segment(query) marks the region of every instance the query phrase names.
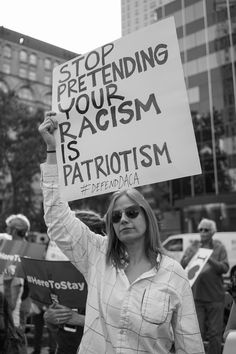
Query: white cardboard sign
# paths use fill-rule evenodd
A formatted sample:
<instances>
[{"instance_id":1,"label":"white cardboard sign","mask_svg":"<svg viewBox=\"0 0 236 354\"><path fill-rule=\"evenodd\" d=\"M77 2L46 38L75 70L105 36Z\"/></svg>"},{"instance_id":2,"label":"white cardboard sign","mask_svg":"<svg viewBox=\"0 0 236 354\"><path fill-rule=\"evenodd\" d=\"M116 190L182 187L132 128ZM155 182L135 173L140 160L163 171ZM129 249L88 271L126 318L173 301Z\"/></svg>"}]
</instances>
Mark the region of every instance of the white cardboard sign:
<instances>
[{"instance_id":1,"label":"white cardboard sign","mask_svg":"<svg viewBox=\"0 0 236 354\"><path fill-rule=\"evenodd\" d=\"M62 198L68 201L116 191L121 188L134 187L199 174L201 170L189 107L174 20L175 19L171 17L85 54L77 57L55 68L53 74L53 100L52 109L58 113L59 127L56 134L60 185Z\"/></svg>"},{"instance_id":2,"label":"white cardboard sign","mask_svg":"<svg viewBox=\"0 0 236 354\"><path fill-rule=\"evenodd\" d=\"M212 249L200 248L199 248L198 252L197 252L186 267L185 270L186 272L191 286L193 285L201 271L211 255L213 251Z\"/></svg>"}]
</instances>

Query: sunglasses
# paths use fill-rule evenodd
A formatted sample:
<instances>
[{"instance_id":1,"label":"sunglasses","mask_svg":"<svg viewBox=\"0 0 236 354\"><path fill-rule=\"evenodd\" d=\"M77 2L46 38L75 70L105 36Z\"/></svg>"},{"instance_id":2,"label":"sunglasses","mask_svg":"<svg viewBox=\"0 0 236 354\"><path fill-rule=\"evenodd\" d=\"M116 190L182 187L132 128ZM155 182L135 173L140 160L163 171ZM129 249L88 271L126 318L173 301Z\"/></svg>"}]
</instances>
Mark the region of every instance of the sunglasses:
<instances>
[{"instance_id":1,"label":"sunglasses","mask_svg":"<svg viewBox=\"0 0 236 354\"><path fill-rule=\"evenodd\" d=\"M201 228L200 227L199 232L209 232L211 230L209 229L205 228Z\"/></svg>"},{"instance_id":2,"label":"sunglasses","mask_svg":"<svg viewBox=\"0 0 236 354\"><path fill-rule=\"evenodd\" d=\"M111 217L112 223L116 223L120 222L120 221L122 217L123 213L125 213L126 217L131 219L135 219L139 214L141 209L140 206L136 205L133 205L128 207L123 210L116 210L112 212L112 216Z\"/></svg>"}]
</instances>

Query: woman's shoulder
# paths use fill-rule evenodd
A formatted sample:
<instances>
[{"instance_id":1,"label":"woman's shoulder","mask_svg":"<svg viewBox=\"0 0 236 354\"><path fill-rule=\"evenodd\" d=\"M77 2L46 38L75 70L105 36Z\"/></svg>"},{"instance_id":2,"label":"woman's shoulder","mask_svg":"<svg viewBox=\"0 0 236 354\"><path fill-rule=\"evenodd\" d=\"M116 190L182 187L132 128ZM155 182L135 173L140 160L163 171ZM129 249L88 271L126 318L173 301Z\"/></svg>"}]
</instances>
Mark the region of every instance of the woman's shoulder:
<instances>
[{"instance_id":1,"label":"woman's shoulder","mask_svg":"<svg viewBox=\"0 0 236 354\"><path fill-rule=\"evenodd\" d=\"M173 258L167 255L162 255L162 258L160 264L160 268L161 268L166 271L174 277L177 278L181 278L185 280L187 279L186 273L185 271L179 262Z\"/></svg>"}]
</instances>

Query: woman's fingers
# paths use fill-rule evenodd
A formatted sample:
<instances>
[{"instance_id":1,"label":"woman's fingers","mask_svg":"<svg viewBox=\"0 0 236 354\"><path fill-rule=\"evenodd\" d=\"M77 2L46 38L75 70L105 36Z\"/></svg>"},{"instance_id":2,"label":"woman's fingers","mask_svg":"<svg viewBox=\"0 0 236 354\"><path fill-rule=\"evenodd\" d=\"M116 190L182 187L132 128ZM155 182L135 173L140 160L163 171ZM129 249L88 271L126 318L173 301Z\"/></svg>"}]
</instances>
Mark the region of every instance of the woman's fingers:
<instances>
[{"instance_id":1,"label":"woman's fingers","mask_svg":"<svg viewBox=\"0 0 236 354\"><path fill-rule=\"evenodd\" d=\"M55 147L55 143L54 132L57 128L58 126L58 122L56 118L56 113L54 112L46 112L45 115L44 121L41 123L38 129L46 144L49 146Z\"/></svg>"}]
</instances>

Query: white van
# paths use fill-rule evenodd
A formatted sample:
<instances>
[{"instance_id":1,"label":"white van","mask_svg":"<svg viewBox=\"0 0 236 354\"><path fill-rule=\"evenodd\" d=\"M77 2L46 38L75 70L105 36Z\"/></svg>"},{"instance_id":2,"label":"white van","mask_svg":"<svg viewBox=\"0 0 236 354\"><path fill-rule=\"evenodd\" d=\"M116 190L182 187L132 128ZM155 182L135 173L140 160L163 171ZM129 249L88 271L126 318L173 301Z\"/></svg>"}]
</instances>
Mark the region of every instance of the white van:
<instances>
[{"instance_id":1,"label":"white van","mask_svg":"<svg viewBox=\"0 0 236 354\"><path fill-rule=\"evenodd\" d=\"M195 240L200 240L200 235L197 233L187 233L185 234L181 234L170 236L162 243L163 247L168 251L168 254L177 260L180 261L185 251L190 244ZM227 251L230 269L226 276L231 276L234 271L236 274L236 231L234 232L216 232L213 237L213 239L217 239L223 243Z\"/></svg>"}]
</instances>

